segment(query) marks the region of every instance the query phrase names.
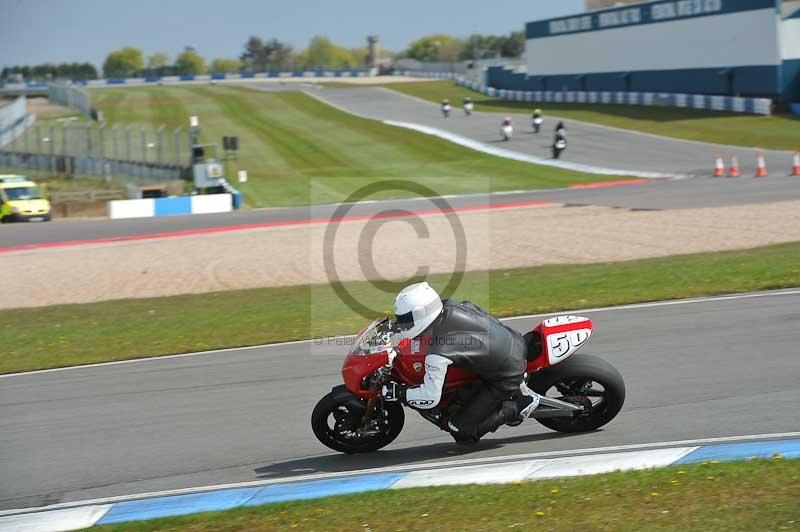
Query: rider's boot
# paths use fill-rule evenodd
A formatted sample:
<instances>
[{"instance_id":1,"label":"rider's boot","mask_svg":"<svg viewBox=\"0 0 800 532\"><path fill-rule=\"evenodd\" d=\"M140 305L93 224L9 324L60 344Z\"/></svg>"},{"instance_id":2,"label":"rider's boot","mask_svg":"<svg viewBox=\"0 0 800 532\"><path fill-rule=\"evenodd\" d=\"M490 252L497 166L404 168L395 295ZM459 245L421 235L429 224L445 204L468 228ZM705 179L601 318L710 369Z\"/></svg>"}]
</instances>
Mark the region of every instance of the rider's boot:
<instances>
[{"instance_id":1,"label":"rider's boot","mask_svg":"<svg viewBox=\"0 0 800 532\"><path fill-rule=\"evenodd\" d=\"M516 419L519 414L518 406L515 400L508 400L503 402L498 410L490 415L479 424L476 431L478 439L490 432L495 432L499 427Z\"/></svg>"}]
</instances>

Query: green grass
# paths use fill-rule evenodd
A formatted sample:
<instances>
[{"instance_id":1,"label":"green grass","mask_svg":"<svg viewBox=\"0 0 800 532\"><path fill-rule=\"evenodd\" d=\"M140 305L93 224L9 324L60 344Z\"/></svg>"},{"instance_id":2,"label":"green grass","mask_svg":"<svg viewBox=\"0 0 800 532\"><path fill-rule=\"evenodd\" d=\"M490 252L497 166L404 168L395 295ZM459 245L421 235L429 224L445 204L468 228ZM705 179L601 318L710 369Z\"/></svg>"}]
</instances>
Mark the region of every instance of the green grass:
<instances>
[{"instance_id":1,"label":"green grass","mask_svg":"<svg viewBox=\"0 0 800 532\"><path fill-rule=\"evenodd\" d=\"M737 531L797 529L800 518L800 460L775 459L713 463L532 482L496 485L474 485L387 490L304 501L283 503L91 528L103 532L189 531L198 532L268 531L277 530L354 531L358 530L387 531L445 530L454 531L542 530L670 531L674 530Z\"/></svg>"},{"instance_id":2,"label":"green grass","mask_svg":"<svg viewBox=\"0 0 800 532\"><path fill-rule=\"evenodd\" d=\"M255 207L310 204L341 201L356 188L380 178L402 178L426 183L439 194L559 187L570 184L616 179L608 176L589 175L519 162L483 154L434 137L347 114L299 92L270 93L238 87L193 85L92 90L93 105L103 111L106 122L135 124L134 135L138 135L138 125L144 125L151 131L160 124L166 124L168 133L180 125L188 126L189 115L199 115L203 141L219 143L225 134L240 137L240 158L229 167L231 176L238 169L247 169L250 181L238 187L244 192L246 204Z\"/></svg>"},{"instance_id":3,"label":"green grass","mask_svg":"<svg viewBox=\"0 0 800 532\"><path fill-rule=\"evenodd\" d=\"M136 299L24 309L4 310L0 330L0 373L5 373L265 343L351 333L364 326L366 321L343 305L327 285L259 289L148 299ZM559 265L501 271L467 273L453 298L472 300L500 316L506 316L676 298L800 286L800 242L741 251L709 253L624 262L583 265ZM381 291L364 282L345 285L357 300L387 313L393 300L392 290ZM438 274L427 279L440 290L450 278Z\"/></svg>"},{"instance_id":4,"label":"green grass","mask_svg":"<svg viewBox=\"0 0 800 532\"><path fill-rule=\"evenodd\" d=\"M451 81L421 82L388 84L384 87L438 103L446 97L458 107L465 96L473 97L478 111L503 113L532 112L534 106L540 107L545 114L564 118L678 138L731 145L780 150L800 150L800 118L788 115L759 116L687 109L637 106L511 102L487 96L457 85Z\"/></svg>"}]
</instances>

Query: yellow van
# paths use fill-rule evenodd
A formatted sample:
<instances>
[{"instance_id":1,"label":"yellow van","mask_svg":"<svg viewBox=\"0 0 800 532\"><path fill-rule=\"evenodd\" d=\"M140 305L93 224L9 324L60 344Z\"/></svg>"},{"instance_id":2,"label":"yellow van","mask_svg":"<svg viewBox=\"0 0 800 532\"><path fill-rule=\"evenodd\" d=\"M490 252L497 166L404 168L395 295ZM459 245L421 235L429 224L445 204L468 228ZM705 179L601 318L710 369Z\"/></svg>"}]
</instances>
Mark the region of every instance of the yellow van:
<instances>
[{"instance_id":1,"label":"yellow van","mask_svg":"<svg viewBox=\"0 0 800 532\"><path fill-rule=\"evenodd\" d=\"M49 201L44 197L36 183L25 176L17 175L0 175L0 221L4 223L20 221L49 221L51 217L51 207Z\"/></svg>"}]
</instances>

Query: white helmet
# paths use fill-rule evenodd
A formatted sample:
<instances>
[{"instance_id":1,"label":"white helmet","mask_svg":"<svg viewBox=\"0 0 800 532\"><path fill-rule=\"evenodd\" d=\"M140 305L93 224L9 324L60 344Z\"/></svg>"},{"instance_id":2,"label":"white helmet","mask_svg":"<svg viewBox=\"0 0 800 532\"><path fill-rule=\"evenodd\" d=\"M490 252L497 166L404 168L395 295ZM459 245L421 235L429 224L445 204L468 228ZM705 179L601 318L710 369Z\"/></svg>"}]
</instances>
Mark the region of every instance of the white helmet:
<instances>
[{"instance_id":1,"label":"white helmet","mask_svg":"<svg viewBox=\"0 0 800 532\"><path fill-rule=\"evenodd\" d=\"M426 329L441 313L443 306L440 296L426 281L408 286L397 295L394 306L394 310L396 318L396 324L400 330L398 338L403 339L416 337Z\"/></svg>"}]
</instances>

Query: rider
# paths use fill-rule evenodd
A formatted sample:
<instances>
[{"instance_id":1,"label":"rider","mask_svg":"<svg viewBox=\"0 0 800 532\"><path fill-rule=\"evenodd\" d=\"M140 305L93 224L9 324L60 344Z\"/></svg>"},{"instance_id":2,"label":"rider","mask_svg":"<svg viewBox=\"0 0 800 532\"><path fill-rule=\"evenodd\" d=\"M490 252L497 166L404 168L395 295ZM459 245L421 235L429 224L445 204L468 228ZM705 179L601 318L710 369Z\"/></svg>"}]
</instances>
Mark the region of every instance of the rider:
<instances>
[{"instance_id":1,"label":"rider","mask_svg":"<svg viewBox=\"0 0 800 532\"><path fill-rule=\"evenodd\" d=\"M559 121L555 129L555 136L557 137L566 138L567 132L564 124L563 121Z\"/></svg>"},{"instance_id":2,"label":"rider","mask_svg":"<svg viewBox=\"0 0 800 532\"><path fill-rule=\"evenodd\" d=\"M464 98L463 107L464 111L467 116L471 115L474 109L474 104L471 98L472 97L466 97Z\"/></svg>"},{"instance_id":3,"label":"rider","mask_svg":"<svg viewBox=\"0 0 800 532\"><path fill-rule=\"evenodd\" d=\"M388 400L400 400L412 407L420 409L431 409L437 406L441 398L446 373L449 367L470 369L480 377L480 383L459 411L447 421L446 426L457 442L473 443L489 432L493 432L503 424L526 418L538 405L540 397L523 383L526 363L526 343L522 336L470 302L442 301L438 293L427 283L423 282L406 287L397 296L394 306L398 338L421 342L428 346L423 384L415 387L396 385L383 387L383 395Z\"/></svg>"},{"instance_id":4,"label":"rider","mask_svg":"<svg viewBox=\"0 0 800 532\"><path fill-rule=\"evenodd\" d=\"M537 108L536 108L533 113L533 115L532 117L534 120L538 118L542 118L542 113L541 109Z\"/></svg>"}]
</instances>

